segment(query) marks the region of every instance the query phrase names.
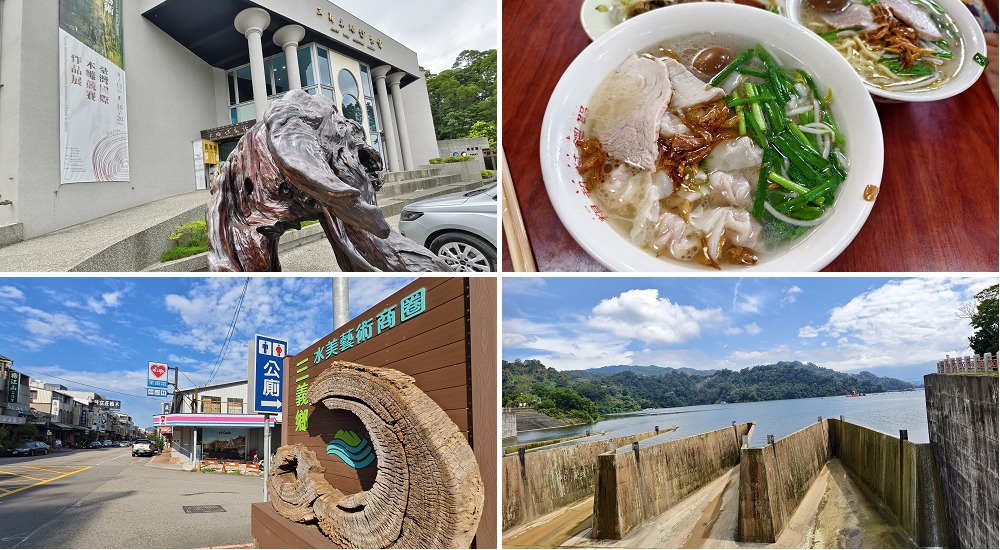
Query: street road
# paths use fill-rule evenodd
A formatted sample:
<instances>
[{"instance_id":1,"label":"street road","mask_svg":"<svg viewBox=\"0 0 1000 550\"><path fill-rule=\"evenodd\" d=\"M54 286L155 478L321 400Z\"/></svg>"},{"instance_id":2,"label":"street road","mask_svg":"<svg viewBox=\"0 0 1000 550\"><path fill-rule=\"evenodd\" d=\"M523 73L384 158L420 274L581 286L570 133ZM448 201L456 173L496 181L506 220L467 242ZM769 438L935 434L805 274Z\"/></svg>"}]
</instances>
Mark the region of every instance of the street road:
<instances>
[{"instance_id":1,"label":"street road","mask_svg":"<svg viewBox=\"0 0 1000 550\"><path fill-rule=\"evenodd\" d=\"M216 473L195 473L148 466L149 458L132 457L129 448L62 451L45 456L0 458L0 548L203 548L211 546L244 545L252 543L250 531L250 505L263 500L262 478ZM182 506L219 505L225 512L203 513L185 513Z\"/></svg>"}]
</instances>

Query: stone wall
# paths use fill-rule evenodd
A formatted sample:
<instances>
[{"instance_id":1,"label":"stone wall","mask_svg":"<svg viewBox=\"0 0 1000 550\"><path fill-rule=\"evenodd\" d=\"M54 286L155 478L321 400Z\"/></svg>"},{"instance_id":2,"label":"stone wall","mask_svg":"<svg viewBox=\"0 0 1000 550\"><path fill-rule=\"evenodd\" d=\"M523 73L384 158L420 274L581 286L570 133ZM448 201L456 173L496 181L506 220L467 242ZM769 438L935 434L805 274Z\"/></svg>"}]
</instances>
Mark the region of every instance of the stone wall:
<instances>
[{"instance_id":1,"label":"stone wall","mask_svg":"<svg viewBox=\"0 0 1000 550\"><path fill-rule=\"evenodd\" d=\"M517 426L516 413L503 411L502 416L502 439L516 437L517 433Z\"/></svg>"},{"instance_id":2,"label":"stone wall","mask_svg":"<svg viewBox=\"0 0 1000 550\"><path fill-rule=\"evenodd\" d=\"M924 378L930 444L937 469L948 519L947 529L950 546L958 548L1000 548L997 517L1000 512L998 497L998 454L1000 450L998 443L998 377L991 376L928 374Z\"/></svg>"},{"instance_id":3,"label":"stone wall","mask_svg":"<svg viewBox=\"0 0 1000 550\"><path fill-rule=\"evenodd\" d=\"M681 439L634 448L625 448L601 454L598 458L592 539L621 539L645 523L737 465L739 461L742 436L751 434L754 424L746 423Z\"/></svg>"},{"instance_id":4,"label":"stone wall","mask_svg":"<svg viewBox=\"0 0 1000 550\"><path fill-rule=\"evenodd\" d=\"M503 479L503 495L502 528L504 532L512 528L558 509L594 495L597 456L609 450L614 442L614 448L619 448L659 435L654 431L644 433L577 444L504 457L502 461Z\"/></svg>"}]
</instances>

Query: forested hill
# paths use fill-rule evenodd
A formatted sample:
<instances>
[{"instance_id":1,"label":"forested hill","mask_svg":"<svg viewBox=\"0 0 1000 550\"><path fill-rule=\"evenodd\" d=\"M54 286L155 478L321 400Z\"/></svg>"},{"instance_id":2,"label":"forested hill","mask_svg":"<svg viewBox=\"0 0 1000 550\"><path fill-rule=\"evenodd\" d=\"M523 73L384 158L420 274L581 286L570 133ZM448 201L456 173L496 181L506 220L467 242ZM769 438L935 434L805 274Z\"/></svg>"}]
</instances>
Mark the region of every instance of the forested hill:
<instances>
[{"instance_id":1,"label":"forested hill","mask_svg":"<svg viewBox=\"0 0 1000 550\"><path fill-rule=\"evenodd\" d=\"M638 374L633 370L623 370L610 374L587 371L556 371L535 360L502 362L504 403L516 391L522 396L536 396L543 398L556 387L567 387L595 402L601 414L645 409L731 402L742 402L843 395L847 392L867 393L912 388L912 384L896 379L877 376L868 372L852 375L823 368L811 363L787 362L745 368L738 371L723 369L704 375L694 375L672 368L659 375ZM638 367L645 372L652 372L649 367Z\"/></svg>"}]
</instances>

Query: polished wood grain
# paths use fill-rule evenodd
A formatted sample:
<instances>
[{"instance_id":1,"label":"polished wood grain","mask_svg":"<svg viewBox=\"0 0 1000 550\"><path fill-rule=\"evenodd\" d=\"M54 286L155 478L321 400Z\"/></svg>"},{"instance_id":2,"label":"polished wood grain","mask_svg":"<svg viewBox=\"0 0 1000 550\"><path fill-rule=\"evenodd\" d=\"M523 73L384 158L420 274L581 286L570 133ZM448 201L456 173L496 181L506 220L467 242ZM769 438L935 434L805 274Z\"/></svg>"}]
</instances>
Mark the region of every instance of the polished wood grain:
<instances>
[{"instance_id":1,"label":"polished wood grain","mask_svg":"<svg viewBox=\"0 0 1000 550\"><path fill-rule=\"evenodd\" d=\"M929 103L877 105L885 143L885 165L880 192L870 217L852 244L823 271L954 271L998 271L998 107L984 79L980 79L973 87L952 99ZM569 64L590 42L579 22L580 1L539 2L535 0L503 0L503 104L502 141L538 271L601 271L605 268L580 248L558 219L544 187L539 159L539 143L542 119L552 91ZM504 241L503 271L513 271Z\"/></svg>"}]
</instances>

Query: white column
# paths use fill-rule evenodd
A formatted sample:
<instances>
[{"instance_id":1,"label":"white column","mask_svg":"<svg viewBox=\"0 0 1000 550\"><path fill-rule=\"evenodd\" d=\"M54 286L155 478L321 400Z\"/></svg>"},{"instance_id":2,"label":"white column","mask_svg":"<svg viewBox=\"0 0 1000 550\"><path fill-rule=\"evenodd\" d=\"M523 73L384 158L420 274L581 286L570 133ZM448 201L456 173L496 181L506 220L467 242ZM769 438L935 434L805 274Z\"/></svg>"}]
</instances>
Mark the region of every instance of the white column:
<instances>
[{"instance_id":1,"label":"white column","mask_svg":"<svg viewBox=\"0 0 1000 550\"><path fill-rule=\"evenodd\" d=\"M235 20L235 26L239 32L245 35L248 41L253 93L257 121L261 121L268 104L265 80L266 76L264 68L262 46L262 32L270 25L270 17L268 12L260 8L247 8L239 13Z\"/></svg>"},{"instance_id":2,"label":"white column","mask_svg":"<svg viewBox=\"0 0 1000 550\"><path fill-rule=\"evenodd\" d=\"M299 43L305 36L305 29L299 25L288 25L279 29L275 34L273 40L275 44L282 48L285 54L290 90L301 89L301 82L297 54Z\"/></svg>"},{"instance_id":3,"label":"white column","mask_svg":"<svg viewBox=\"0 0 1000 550\"><path fill-rule=\"evenodd\" d=\"M397 126L402 154L404 169L408 171L415 169L412 159L401 94L400 81L406 73L398 72L387 76L387 81L390 87L394 106Z\"/></svg>"},{"instance_id":4,"label":"white column","mask_svg":"<svg viewBox=\"0 0 1000 550\"><path fill-rule=\"evenodd\" d=\"M400 172L399 164L396 158L396 137L395 126L391 117L389 107L388 95L385 82L386 73L391 70L391 66L385 65L377 67L371 69L371 73L374 79L382 124L385 134L384 144L386 151L386 156L389 165L388 169L392 172Z\"/></svg>"}]
</instances>

